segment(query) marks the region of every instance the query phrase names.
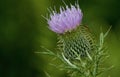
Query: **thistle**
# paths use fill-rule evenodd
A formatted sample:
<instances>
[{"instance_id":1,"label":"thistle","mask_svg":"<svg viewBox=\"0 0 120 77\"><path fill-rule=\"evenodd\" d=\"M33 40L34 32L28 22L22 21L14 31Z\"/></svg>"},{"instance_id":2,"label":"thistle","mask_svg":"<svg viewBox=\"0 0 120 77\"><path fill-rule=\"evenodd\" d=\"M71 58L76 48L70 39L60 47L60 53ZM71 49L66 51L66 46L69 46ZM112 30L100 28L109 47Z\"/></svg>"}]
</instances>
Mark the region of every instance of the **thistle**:
<instances>
[{"instance_id":1,"label":"thistle","mask_svg":"<svg viewBox=\"0 0 120 77\"><path fill-rule=\"evenodd\" d=\"M100 39L99 43L96 43L94 39L93 33L91 33L90 29L86 26L81 24L82 20L83 14L78 4L76 2L75 6L71 4L69 8L66 4L66 6L65 8L63 7L60 8L60 12L57 12L53 10L50 15L50 17L51 18L47 19L49 25L49 29L58 34L59 42L58 40L58 45L61 52L58 54L56 54L49 50L45 48L45 50L48 52L43 52L43 54L47 54L52 55L60 59L63 63L63 64L59 66L58 65L55 67L59 67L66 70L66 69L69 71L70 77L96 77L106 70L110 69L111 68L105 69L101 69L101 65L104 59L108 57L105 51L104 44L104 40L108 33L110 29L104 34L102 31L100 34Z\"/></svg>"},{"instance_id":2,"label":"thistle","mask_svg":"<svg viewBox=\"0 0 120 77\"><path fill-rule=\"evenodd\" d=\"M71 5L70 7L66 6L66 8L62 7L60 9L60 13L58 13L54 11L53 12L50 16L50 19L48 21L49 27L51 30L59 35L59 40L60 46L63 46L60 48L64 53L65 57L70 60L73 60L80 56L82 56L80 57L86 56L86 52L88 52L88 53L92 51L94 46L94 41L91 33L88 28L88 27L81 25L82 17L83 17L83 13L82 13L80 8L78 4L74 5L76 6Z\"/></svg>"}]
</instances>

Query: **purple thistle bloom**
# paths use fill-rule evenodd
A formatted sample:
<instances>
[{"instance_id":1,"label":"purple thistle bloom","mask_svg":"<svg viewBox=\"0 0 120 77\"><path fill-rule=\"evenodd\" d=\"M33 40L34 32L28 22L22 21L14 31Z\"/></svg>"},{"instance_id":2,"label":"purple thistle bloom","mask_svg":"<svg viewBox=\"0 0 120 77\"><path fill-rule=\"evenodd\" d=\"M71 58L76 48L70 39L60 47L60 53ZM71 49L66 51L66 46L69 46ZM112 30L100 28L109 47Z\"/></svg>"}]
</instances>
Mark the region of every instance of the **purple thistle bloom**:
<instances>
[{"instance_id":1,"label":"purple thistle bloom","mask_svg":"<svg viewBox=\"0 0 120 77\"><path fill-rule=\"evenodd\" d=\"M55 12L57 11L52 11L54 12L50 15L50 19L48 19L49 28L53 31L59 34L63 34L68 31L70 31L74 29L81 24L82 17L83 15L81 11L81 9L80 9L78 4L74 5L76 6L71 5L70 7L66 6L66 8L62 7L60 9L60 13Z\"/></svg>"}]
</instances>

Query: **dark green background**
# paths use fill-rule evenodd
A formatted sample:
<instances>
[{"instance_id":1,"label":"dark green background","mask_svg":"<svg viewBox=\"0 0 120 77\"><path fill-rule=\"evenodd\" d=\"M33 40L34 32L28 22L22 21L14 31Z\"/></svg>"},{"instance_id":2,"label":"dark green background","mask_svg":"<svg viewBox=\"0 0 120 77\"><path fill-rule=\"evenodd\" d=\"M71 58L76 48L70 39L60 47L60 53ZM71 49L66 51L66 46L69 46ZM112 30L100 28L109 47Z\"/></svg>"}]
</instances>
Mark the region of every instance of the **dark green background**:
<instances>
[{"instance_id":1,"label":"dark green background","mask_svg":"<svg viewBox=\"0 0 120 77\"><path fill-rule=\"evenodd\" d=\"M59 11L59 8L62 4L64 7L62 0L0 0L0 77L46 77L45 72L46 70L51 76L56 77L65 77L65 73L49 65L49 63L59 63L57 62L53 62L51 57L43 55L37 54L34 52L39 51L39 52L43 51L40 46L44 46L49 49L54 51L55 53L56 47L57 37L55 33L49 30L48 27L46 20L41 16L43 15L45 16L50 13L48 12L47 8L53 7L55 6ZM110 77L119 77L120 75L120 29L120 0L79 0L79 4L82 11L84 15L83 18L83 24L88 25L97 38L102 30L104 33L111 25L112 27L111 31L106 39L106 47L108 47L109 52L110 56L109 60L106 61L105 65L107 66L114 65L115 67L111 70L103 74L105 75L100 77L108 77L110 74ZM77 0L64 0L69 6L70 2L72 5Z\"/></svg>"}]
</instances>

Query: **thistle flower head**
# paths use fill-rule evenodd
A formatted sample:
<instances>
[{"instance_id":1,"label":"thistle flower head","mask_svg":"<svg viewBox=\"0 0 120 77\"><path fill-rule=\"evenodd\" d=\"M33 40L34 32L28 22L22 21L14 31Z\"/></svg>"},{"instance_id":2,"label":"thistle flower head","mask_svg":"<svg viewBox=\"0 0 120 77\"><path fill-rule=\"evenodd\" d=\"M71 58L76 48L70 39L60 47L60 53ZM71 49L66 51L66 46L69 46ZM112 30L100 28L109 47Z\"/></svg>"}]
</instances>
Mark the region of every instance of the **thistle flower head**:
<instances>
[{"instance_id":1,"label":"thistle flower head","mask_svg":"<svg viewBox=\"0 0 120 77\"><path fill-rule=\"evenodd\" d=\"M49 28L54 32L59 34L63 34L68 31L70 31L74 29L81 24L82 17L83 15L81 11L81 9L80 9L78 4L74 5L76 6L71 5L69 8L66 4L66 8L62 7L60 9L60 13L55 12L57 11L52 11L54 12L50 15L50 19L48 19Z\"/></svg>"}]
</instances>

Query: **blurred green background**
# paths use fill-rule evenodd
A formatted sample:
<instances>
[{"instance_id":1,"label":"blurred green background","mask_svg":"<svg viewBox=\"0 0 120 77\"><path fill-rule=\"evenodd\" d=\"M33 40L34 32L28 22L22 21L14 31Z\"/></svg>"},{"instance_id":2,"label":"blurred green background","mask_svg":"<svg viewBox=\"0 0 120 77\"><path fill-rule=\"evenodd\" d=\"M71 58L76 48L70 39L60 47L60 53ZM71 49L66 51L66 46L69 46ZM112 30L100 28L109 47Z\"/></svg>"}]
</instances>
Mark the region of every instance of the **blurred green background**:
<instances>
[{"instance_id":1,"label":"blurred green background","mask_svg":"<svg viewBox=\"0 0 120 77\"><path fill-rule=\"evenodd\" d=\"M45 16L49 13L47 9L48 8L52 7L53 9L54 5L59 11L59 7L63 5L64 7L62 0L0 0L0 77L46 77L45 72L46 70L51 76L56 77L66 77L64 71L59 70L49 65L49 63L56 63L52 61L51 62L52 58L49 56L34 53L37 51L42 52L40 51L45 51L39 46L43 46L55 52L56 48L57 37L56 34L48 29L48 25L46 21L41 15ZM103 77L108 77L110 74L110 77L119 77L120 75L120 24L120 0L78 0L79 2L80 8L81 8L84 15L83 18L83 24L88 25L95 35L98 37L101 31L105 32L111 25L113 27L112 28L107 38L106 39L107 44L106 45L108 48L110 56L109 60L106 61L105 65L107 66L114 65L115 67L111 70L104 73L104 76L100 76ZM64 0L68 5L71 4L69 3L74 4L76 0Z\"/></svg>"}]
</instances>

